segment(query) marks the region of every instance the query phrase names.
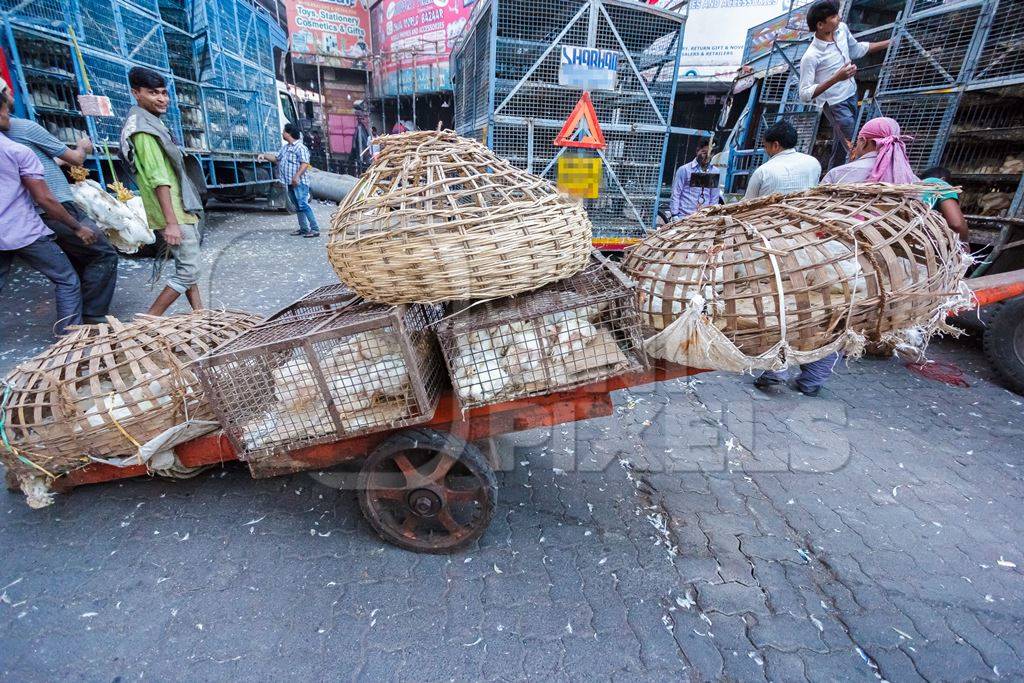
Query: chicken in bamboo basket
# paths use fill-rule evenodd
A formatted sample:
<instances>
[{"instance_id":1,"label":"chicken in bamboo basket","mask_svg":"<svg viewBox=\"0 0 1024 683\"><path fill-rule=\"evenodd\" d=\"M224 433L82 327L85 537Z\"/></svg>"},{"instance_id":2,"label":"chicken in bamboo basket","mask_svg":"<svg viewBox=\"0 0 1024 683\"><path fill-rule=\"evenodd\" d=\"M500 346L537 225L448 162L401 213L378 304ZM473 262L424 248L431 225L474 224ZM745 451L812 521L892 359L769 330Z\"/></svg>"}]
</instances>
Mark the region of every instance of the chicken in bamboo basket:
<instances>
[{"instance_id":1,"label":"chicken in bamboo basket","mask_svg":"<svg viewBox=\"0 0 1024 683\"><path fill-rule=\"evenodd\" d=\"M204 310L167 317L139 316L128 324L110 316L105 324L76 326L42 353L20 364L4 379L0 411L0 459L20 482L32 505L45 505L50 501L49 486L58 477L96 461L130 464L150 464L141 453L144 446L159 437L168 440L168 430L189 423L209 423L207 431L217 426L191 365L194 361L256 324L260 318L236 311Z\"/></svg>"},{"instance_id":2,"label":"chicken in bamboo basket","mask_svg":"<svg viewBox=\"0 0 1024 683\"><path fill-rule=\"evenodd\" d=\"M968 303L971 295L962 278L971 260L939 213L931 210L918 198L928 189L917 185L862 184L858 185L827 185L791 195L776 195L708 209L659 229L630 251L623 267L637 283L637 306L649 336L645 348L651 356L696 367L734 371L780 368L819 359L837 351L856 357L868 346L920 355L932 334L949 329L944 322L946 312Z\"/></svg>"},{"instance_id":3,"label":"chicken in bamboo basket","mask_svg":"<svg viewBox=\"0 0 1024 683\"><path fill-rule=\"evenodd\" d=\"M591 245L592 226L580 201L558 192L550 183L511 165L481 144L448 131L422 131L382 137L380 153L333 217L327 255L340 279L367 300L384 303L438 303L450 300L494 298L518 294L571 276L587 266Z\"/></svg>"}]
</instances>

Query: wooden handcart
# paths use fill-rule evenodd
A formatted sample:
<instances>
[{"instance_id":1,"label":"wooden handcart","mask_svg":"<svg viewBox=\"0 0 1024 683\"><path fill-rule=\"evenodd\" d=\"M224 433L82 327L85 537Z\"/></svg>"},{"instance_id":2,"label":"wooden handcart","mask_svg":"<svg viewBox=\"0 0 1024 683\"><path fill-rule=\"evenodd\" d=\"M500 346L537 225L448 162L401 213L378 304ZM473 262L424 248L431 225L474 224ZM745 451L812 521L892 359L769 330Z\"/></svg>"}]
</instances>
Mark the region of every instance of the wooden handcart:
<instances>
[{"instance_id":1,"label":"wooden handcart","mask_svg":"<svg viewBox=\"0 0 1024 683\"><path fill-rule=\"evenodd\" d=\"M304 448L248 463L253 478L263 478L332 468L344 464L359 463L356 491L362 510L371 526L388 542L416 552L447 553L464 547L485 533L494 510L497 490L496 467L476 444L495 436L612 415L612 391L687 376L702 371L675 365L663 365L567 391L476 408L463 414L451 393L444 393L432 420L419 426L388 430ZM178 445L174 450L181 464L187 467L216 465L241 459L223 430ZM56 479L51 488L64 493L80 486L151 475L145 465L121 467L95 463ZM18 485L9 478L8 486L14 490Z\"/></svg>"}]
</instances>

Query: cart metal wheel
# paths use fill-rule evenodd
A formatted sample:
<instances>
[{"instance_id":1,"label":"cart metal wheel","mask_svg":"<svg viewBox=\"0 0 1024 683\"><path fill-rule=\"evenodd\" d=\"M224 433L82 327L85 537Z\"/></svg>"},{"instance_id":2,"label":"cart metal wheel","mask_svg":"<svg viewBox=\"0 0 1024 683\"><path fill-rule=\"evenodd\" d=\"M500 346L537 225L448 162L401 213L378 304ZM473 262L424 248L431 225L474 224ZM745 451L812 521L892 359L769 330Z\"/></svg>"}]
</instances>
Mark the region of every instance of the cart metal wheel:
<instances>
[{"instance_id":1,"label":"cart metal wheel","mask_svg":"<svg viewBox=\"0 0 1024 683\"><path fill-rule=\"evenodd\" d=\"M1003 378L1011 389L1017 393L1024 395L1024 296L1019 296L997 304L992 313L991 321L984 334L983 343L984 350L990 362Z\"/></svg>"},{"instance_id":2,"label":"cart metal wheel","mask_svg":"<svg viewBox=\"0 0 1024 683\"><path fill-rule=\"evenodd\" d=\"M408 550L427 553L449 553L463 548L477 539L486 531L493 514L497 491L496 477L479 448L452 435L430 429L410 429L390 437L375 448L364 462L358 478L358 498L365 517L377 533L388 542Z\"/></svg>"}]
</instances>

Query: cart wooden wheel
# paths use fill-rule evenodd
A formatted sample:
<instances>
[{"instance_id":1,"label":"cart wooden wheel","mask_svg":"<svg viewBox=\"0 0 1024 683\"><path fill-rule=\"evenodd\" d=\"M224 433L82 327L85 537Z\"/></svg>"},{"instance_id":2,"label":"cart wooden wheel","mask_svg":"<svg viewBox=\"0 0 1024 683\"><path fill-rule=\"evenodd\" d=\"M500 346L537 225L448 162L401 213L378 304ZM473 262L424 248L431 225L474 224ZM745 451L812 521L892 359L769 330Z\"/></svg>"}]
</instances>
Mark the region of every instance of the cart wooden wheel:
<instances>
[{"instance_id":1,"label":"cart wooden wheel","mask_svg":"<svg viewBox=\"0 0 1024 683\"><path fill-rule=\"evenodd\" d=\"M494 510L497 488L496 475L478 448L453 435L430 429L410 429L390 437L374 449L363 464L358 480L358 497L364 515L377 533L390 543L412 551L430 553L449 553L463 548L481 536L488 527Z\"/></svg>"}]
</instances>

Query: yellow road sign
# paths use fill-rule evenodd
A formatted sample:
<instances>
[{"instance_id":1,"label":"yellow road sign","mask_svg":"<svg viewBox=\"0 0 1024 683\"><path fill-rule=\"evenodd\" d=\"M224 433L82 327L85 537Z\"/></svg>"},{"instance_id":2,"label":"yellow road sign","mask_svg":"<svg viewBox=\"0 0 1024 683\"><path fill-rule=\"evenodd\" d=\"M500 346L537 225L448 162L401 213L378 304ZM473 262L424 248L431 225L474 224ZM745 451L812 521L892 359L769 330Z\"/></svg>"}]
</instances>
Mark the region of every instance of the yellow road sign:
<instances>
[{"instance_id":1,"label":"yellow road sign","mask_svg":"<svg viewBox=\"0 0 1024 683\"><path fill-rule=\"evenodd\" d=\"M598 157L592 158L563 156L558 161L557 183L558 189L571 195L585 199L598 199L602 175L602 159Z\"/></svg>"}]
</instances>

